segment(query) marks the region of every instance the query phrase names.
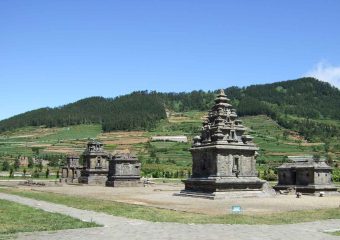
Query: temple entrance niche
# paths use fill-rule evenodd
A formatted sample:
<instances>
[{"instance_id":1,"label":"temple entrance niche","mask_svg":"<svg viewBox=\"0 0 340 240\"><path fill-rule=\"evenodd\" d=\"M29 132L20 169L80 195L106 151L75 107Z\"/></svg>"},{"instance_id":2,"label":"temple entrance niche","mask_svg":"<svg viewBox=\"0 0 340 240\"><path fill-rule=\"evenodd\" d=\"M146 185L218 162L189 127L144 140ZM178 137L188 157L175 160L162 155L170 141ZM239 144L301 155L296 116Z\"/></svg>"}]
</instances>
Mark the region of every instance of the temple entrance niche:
<instances>
[{"instance_id":1,"label":"temple entrance niche","mask_svg":"<svg viewBox=\"0 0 340 240\"><path fill-rule=\"evenodd\" d=\"M236 175L234 176L238 177L240 172L239 167L239 156L234 156L233 159L233 165L232 172Z\"/></svg>"}]
</instances>

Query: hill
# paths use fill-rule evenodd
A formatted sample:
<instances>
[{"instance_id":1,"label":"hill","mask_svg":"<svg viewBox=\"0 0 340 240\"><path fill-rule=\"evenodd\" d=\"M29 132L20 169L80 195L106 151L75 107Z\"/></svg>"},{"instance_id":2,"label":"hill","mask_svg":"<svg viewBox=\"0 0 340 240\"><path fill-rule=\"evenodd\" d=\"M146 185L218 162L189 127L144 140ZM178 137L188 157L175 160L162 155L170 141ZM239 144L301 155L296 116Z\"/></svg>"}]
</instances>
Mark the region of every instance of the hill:
<instances>
[{"instance_id":1,"label":"hill","mask_svg":"<svg viewBox=\"0 0 340 240\"><path fill-rule=\"evenodd\" d=\"M301 78L301 79L278 82L270 84L254 85L242 88L236 87L231 87L224 90L236 109L239 116L254 116L262 114L267 115L284 127L298 132L310 141L328 140L340 134L339 125L335 122L340 119L340 90L326 83L313 78ZM207 110L212 105L214 97L214 92L194 91L190 93L165 93L159 94L169 108L178 111Z\"/></svg>"},{"instance_id":2,"label":"hill","mask_svg":"<svg viewBox=\"0 0 340 240\"><path fill-rule=\"evenodd\" d=\"M212 91L205 92L201 91L174 93L163 93L142 91L115 98L92 97L56 108L44 108L17 115L0 122L0 132L27 126L34 126L59 127L80 124L102 124L102 131L123 130L145 130L154 128L159 120L166 118L165 109L176 112L197 111L206 111L213 103L215 95ZM240 116L256 115L263 114L268 115L282 126L298 132L308 139L316 141L333 137L340 134L339 126L328 120L340 120L340 90L326 83L313 78L302 78L296 80L292 80L260 85L252 85L244 88L232 87L224 89Z\"/></svg>"},{"instance_id":3,"label":"hill","mask_svg":"<svg viewBox=\"0 0 340 240\"><path fill-rule=\"evenodd\" d=\"M167 118L162 101L156 94L144 92L134 92L131 94L115 98L91 97L69 104L55 108L43 108L17 115L5 120L0 121L0 132L2 132L28 126L39 126L43 125L47 127L60 127L81 124L101 124L104 131L119 130L144 129L152 127L161 119Z\"/></svg>"}]
</instances>

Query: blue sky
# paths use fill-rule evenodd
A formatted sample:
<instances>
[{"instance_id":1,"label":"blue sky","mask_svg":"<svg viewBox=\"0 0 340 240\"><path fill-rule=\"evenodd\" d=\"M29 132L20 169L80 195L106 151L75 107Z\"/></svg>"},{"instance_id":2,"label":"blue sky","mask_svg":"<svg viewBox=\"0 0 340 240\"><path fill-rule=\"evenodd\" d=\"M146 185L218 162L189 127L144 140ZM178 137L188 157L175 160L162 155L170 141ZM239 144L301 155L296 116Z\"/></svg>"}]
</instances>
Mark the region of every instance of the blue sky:
<instances>
[{"instance_id":1,"label":"blue sky","mask_svg":"<svg viewBox=\"0 0 340 240\"><path fill-rule=\"evenodd\" d=\"M340 1L320 0L279 1L249 0L232 1L224 0L110 0L60 0L56 1L40 0L21 1L11 0L0 0L0 7L0 107L0 120L30 110L47 106L55 107L91 96L115 97L136 90L176 91L211 90L234 85L244 86L298 78L302 76L314 76L340 87Z\"/></svg>"}]
</instances>

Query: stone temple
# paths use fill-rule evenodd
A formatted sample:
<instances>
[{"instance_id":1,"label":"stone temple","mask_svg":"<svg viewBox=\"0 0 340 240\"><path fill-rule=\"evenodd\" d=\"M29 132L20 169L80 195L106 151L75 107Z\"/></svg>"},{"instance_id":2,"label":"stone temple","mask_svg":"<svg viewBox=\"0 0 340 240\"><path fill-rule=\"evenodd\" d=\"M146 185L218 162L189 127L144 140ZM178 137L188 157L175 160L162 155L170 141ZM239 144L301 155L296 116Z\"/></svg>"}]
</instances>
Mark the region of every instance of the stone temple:
<instances>
[{"instance_id":1,"label":"stone temple","mask_svg":"<svg viewBox=\"0 0 340 240\"><path fill-rule=\"evenodd\" d=\"M80 177L81 173L82 167L79 162L79 157L77 156L72 155L68 155L66 159L66 165L62 166L61 171L61 176L60 178L61 182L70 183L78 183L78 178Z\"/></svg>"},{"instance_id":2,"label":"stone temple","mask_svg":"<svg viewBox=\"0 0 340 240\"><path fill-rule=\"evenodd\" d=\"M142 186L141 180L141 163L135 155L129 154L116 154L109 162L109 170L107 179L106 186L113 187L131 187Z\"/></svg>"},{"instance_id":3,"label":"stone temple","mask_svg":"<svg viewBox=\"0 0 340 240\"><path fill-rule=\"evenodd\" d=\"M283 164L277 168L279 180L277 185L273 188L278 191L281 190L289 190L293 189L297 192L305 193L310 194L318 194L322 192L329 194L337 193L337 189L332 180L332 168L326 163L324 159L313 158L312 156L292 156L288 158L289 162Z\"/></svg>"},{"instance_id":4,"label":"stone temple","mask_svg":"<svg viewBox=\"0 0 340 240\"><path fill-rule=\"evenodd\" d=\"M105 185L107 178L109 164L108 160L111 158L110 154L104 151L103 144L97 141L93 140L87 143L87 147L83 154L84 164L84 168L81 172L81 176L78 178L79 183L83 183L91 185Z\"/></svg>"},{"instance_id":5,"label":"stone temple","mask_svg":"<svg viewBox=\"0 0 340 240\"><path fill-rule=\"evenodd\" d=\"M185 184L185 189L179 195L210 198L214 199L219 198L223 198L226 196L258 196L267 193L272 193L273 191L269 189L267 182L258 178L258 174L256 170L256 160L258 147L253 143L251 135L244 135L246 130L230 103L222 89L215 100L215 104L209 112L206 120L204 121L200 136L195 137L193 145L190 151L192 155L192 174L190 178L183 181Z\"/></svg>"}]
</instances>

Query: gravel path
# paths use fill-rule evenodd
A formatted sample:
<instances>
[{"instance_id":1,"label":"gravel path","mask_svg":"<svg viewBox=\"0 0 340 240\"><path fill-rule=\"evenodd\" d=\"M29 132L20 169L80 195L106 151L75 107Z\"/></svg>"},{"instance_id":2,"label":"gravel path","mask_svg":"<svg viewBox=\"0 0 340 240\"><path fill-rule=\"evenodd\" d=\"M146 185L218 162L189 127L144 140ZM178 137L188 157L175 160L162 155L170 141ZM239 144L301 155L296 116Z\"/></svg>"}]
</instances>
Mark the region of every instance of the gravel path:
<instances>
[{"instance_id":1,"label":"gravel path","mask_svg":"<svg viewBox=\"0 0 340 240\"><path fill-rule=\"evenodd\" d=\"M86 221L92 221L105 226L96 228L80 229L65 230L50 232L18 233L18 239L30 239L34 240L45 239L53 240L54 239L86 239L90 240L105 239L112 239L127 240L136 239L140 240L167 239L181 240L196 239L209 239L248 240L299 239L314 240L335 239L339 240L339 237L329 235L324 233L325 230L340 229L340 220L330 220L307 223L284 225L244 225L194 224L164 223L157 223L112 216L107 214L73 208L62 205L17 196L8 194L0 193L0 199L5 199L51 212L56 212L67 215Z\"/></svg>"}]
</instances>

